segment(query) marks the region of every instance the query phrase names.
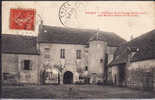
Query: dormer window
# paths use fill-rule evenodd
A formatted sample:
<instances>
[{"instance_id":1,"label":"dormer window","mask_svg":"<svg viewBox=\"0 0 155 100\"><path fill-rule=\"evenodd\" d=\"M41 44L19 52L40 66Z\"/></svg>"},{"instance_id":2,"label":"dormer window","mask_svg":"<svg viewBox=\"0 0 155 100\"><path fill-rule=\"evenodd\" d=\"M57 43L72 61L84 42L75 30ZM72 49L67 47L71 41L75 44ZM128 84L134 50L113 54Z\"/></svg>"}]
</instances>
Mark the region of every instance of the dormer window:
<instances>
[{"instance_id":1,"label":"dormer window","mask_svg":"<svg viewBox=\"0 0 155 100\"><path fill-rule=\"evenodd\" d=\"M137 53L135 52L131 52L131 58Z\"/></svg>"},{"instance_id":2,"label":"dormer window","mask_svg":"<svg viewBox=\"0 0 155 100\"><path fill-rule=\"evenodd\" d=\"M129 49L130 54L128 56L128 60L130 63L130 61L139 50L139 48L133 47L127 47L128 51Z\"/></svg>"}]
</instances>

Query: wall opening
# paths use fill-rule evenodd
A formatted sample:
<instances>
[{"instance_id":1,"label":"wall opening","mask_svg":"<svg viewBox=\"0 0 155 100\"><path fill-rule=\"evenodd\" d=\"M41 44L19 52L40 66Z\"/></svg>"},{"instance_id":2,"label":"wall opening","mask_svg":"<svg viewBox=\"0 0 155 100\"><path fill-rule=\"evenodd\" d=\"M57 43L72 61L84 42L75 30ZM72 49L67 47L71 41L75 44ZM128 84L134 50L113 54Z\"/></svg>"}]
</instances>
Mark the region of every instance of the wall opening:
<instances>
[{"instance_id":1,"label":"wall opening","mask_svg":"<svg viewBox=\"0 0 155 100\"><path fill-rule=\"evenodd\" d=\"M68 71L64 73L63 79L63 83L66 84L72 84L73 82L73 73L69 71Z\"/></svg>"}]
</instances>

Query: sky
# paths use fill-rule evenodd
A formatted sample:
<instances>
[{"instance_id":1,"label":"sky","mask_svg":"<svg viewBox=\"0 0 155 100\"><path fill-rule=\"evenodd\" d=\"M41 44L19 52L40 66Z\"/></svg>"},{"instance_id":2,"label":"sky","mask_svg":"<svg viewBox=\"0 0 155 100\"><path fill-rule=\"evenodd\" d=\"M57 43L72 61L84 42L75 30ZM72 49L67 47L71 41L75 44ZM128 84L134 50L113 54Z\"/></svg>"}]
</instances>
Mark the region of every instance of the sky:
<instances>
[{"instance_id":1,"label":"sky","mask_svg":"<svg viewBox=\"0 0 155 100\"><path fill-rule=\"evenodd\" d=\"M120 36L121 37L126 40L130 40L131 35L135 38L141 35L154 29L155 29L155 2L153 1L86 1L68 1L70 2L62 1L3 1L2 4L2 33L5 34L13 34L28 35L32 35L36 36L38 33L38 26L40 23L41 18L43 20L43 24L52 26L69 27L73 28L90 29L103 30L101 31L113 32ZM9 28L10 9L13 9L12 8L33 9L37 10L36 11L35 24L35 30L33 31L19 30L11 29ZM126 14L128 13L132 14L130 15Z\"/></svg>"}]
</instances>

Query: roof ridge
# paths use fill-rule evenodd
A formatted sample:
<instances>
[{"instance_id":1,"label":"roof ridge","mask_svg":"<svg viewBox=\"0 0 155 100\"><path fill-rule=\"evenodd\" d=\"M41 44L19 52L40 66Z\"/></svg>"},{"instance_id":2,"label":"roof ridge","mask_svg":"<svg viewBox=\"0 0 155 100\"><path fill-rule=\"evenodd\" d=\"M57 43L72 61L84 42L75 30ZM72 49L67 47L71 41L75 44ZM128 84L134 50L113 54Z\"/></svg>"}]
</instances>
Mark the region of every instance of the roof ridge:
<instances>
[{"instance_id":1,"label":"roof ridge","mask_svg":"<svg viewBox=\"0 0 155 100\"><path fill-rule=\"evenodd\" d=\"M153 34L152 32L155 31L155 29L153 29L153 30L146 32L143 34L130 41L133 41L142 38L149 35L149 34ZM154 34L155 34L155 33Z\"/></svg>"},{"instance_id":2,"label":"roof ridge","mask_svg":"<svg viewBox=\"0 0 155 100\"><path fill-rule=\"evenodd\" d=\"M120 56L119 59L124 59L126 58L123 58L122 52L126 50L127 47L135 47L140 49L133 57L131 61L140 61L146 59L153 59L151 58L155 57L155 55L153 55L154 53L153 54L154 48L153 50L154 46L153 43L155 43L155 41L152 41L152 39L155 40L152 38L155 38L153 35L155 35L155 29L154 29L150 31L145 33L138 37L132 40L122 44L122 46L121 44L119 48L117 48L117 50L115 52L115 57ZM122 61L120 61L122 60L118 61L115 59L110 63L112 64L116 64L114 65L122 63ZM147 51L150 50L149 52Z\"/></svg>"},{"instance_id":3,"label":"roof ridge","mask_svg":"<svg viewBox=\"0 0 155 100\"><path fill-rule=\"evenodd\" d=\"M153 34L152 32L155 31L155 29L152 30L151 31L146 32L143 34L133 39L134 39L121 44L120 46L125 45L125 44L128 44L133 42L139 40L139 39L143 39L143 37L148 36L148 34ZM155 34L155 33L154 34Z\"/></svg>"},{"instance_id":4,"label":"roof ridge","mask_svg":"<svg viewBox=\"0 0 155 100\"><path fill-rule=\"evenodd\" d=\"M64 43L81 44L87 44L87 43L89 40L98 30L92 29L73 28L67 27L55 26L43 25L43 26L42 30L38 31L40 32L39 37L39 41L41 42L50 43L48 42L59 43ZM126 42L126 40L125 40L119 36L117 35L115 34L117 33L112 32L108 32L102 31L100 30L99 32L101 36L104 40L108 42L108 45L115 46L121 45L119 44L122 42ZM45 30L47 31L44 31Z\"/></svg>"},{"instance_id":5,"label":"roof ridge","mask_svg":"<svg viewBox=\"0 0 155 100\"><path fill-rule=\"evenodd\" d=\"M68 29L78 30L85 31L93 31L97 32L98 30L96 29L82 28L78 28L68 27L56 26L44 25L42 26L49 27L57 28ZM98 31L100 32L103 34L104 31L106 35L107 33L110 34L115 34L116 36L116 33L114 32L110 32L101 30Z\"/></svg>"}]
</instances>

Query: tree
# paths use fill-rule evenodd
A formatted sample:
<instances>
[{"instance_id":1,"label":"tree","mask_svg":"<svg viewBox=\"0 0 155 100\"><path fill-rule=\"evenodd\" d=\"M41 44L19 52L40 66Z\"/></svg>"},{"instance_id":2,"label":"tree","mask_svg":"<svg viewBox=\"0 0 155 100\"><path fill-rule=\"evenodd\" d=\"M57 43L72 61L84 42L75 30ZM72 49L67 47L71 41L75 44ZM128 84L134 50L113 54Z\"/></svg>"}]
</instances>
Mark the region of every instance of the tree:
<instances>
[{"instance_id":1,"label":"tree","mask_svg":"<svg viewBox=\"0 0 155 100\"><path fill-rule=\"evenodd\" d=\"M58 84L60 84L60 78L62 74L63 70L63 69L66 67L61 64L55 64L54 67L55 68L58 70Z\"/></svg>"}]
</instances>

